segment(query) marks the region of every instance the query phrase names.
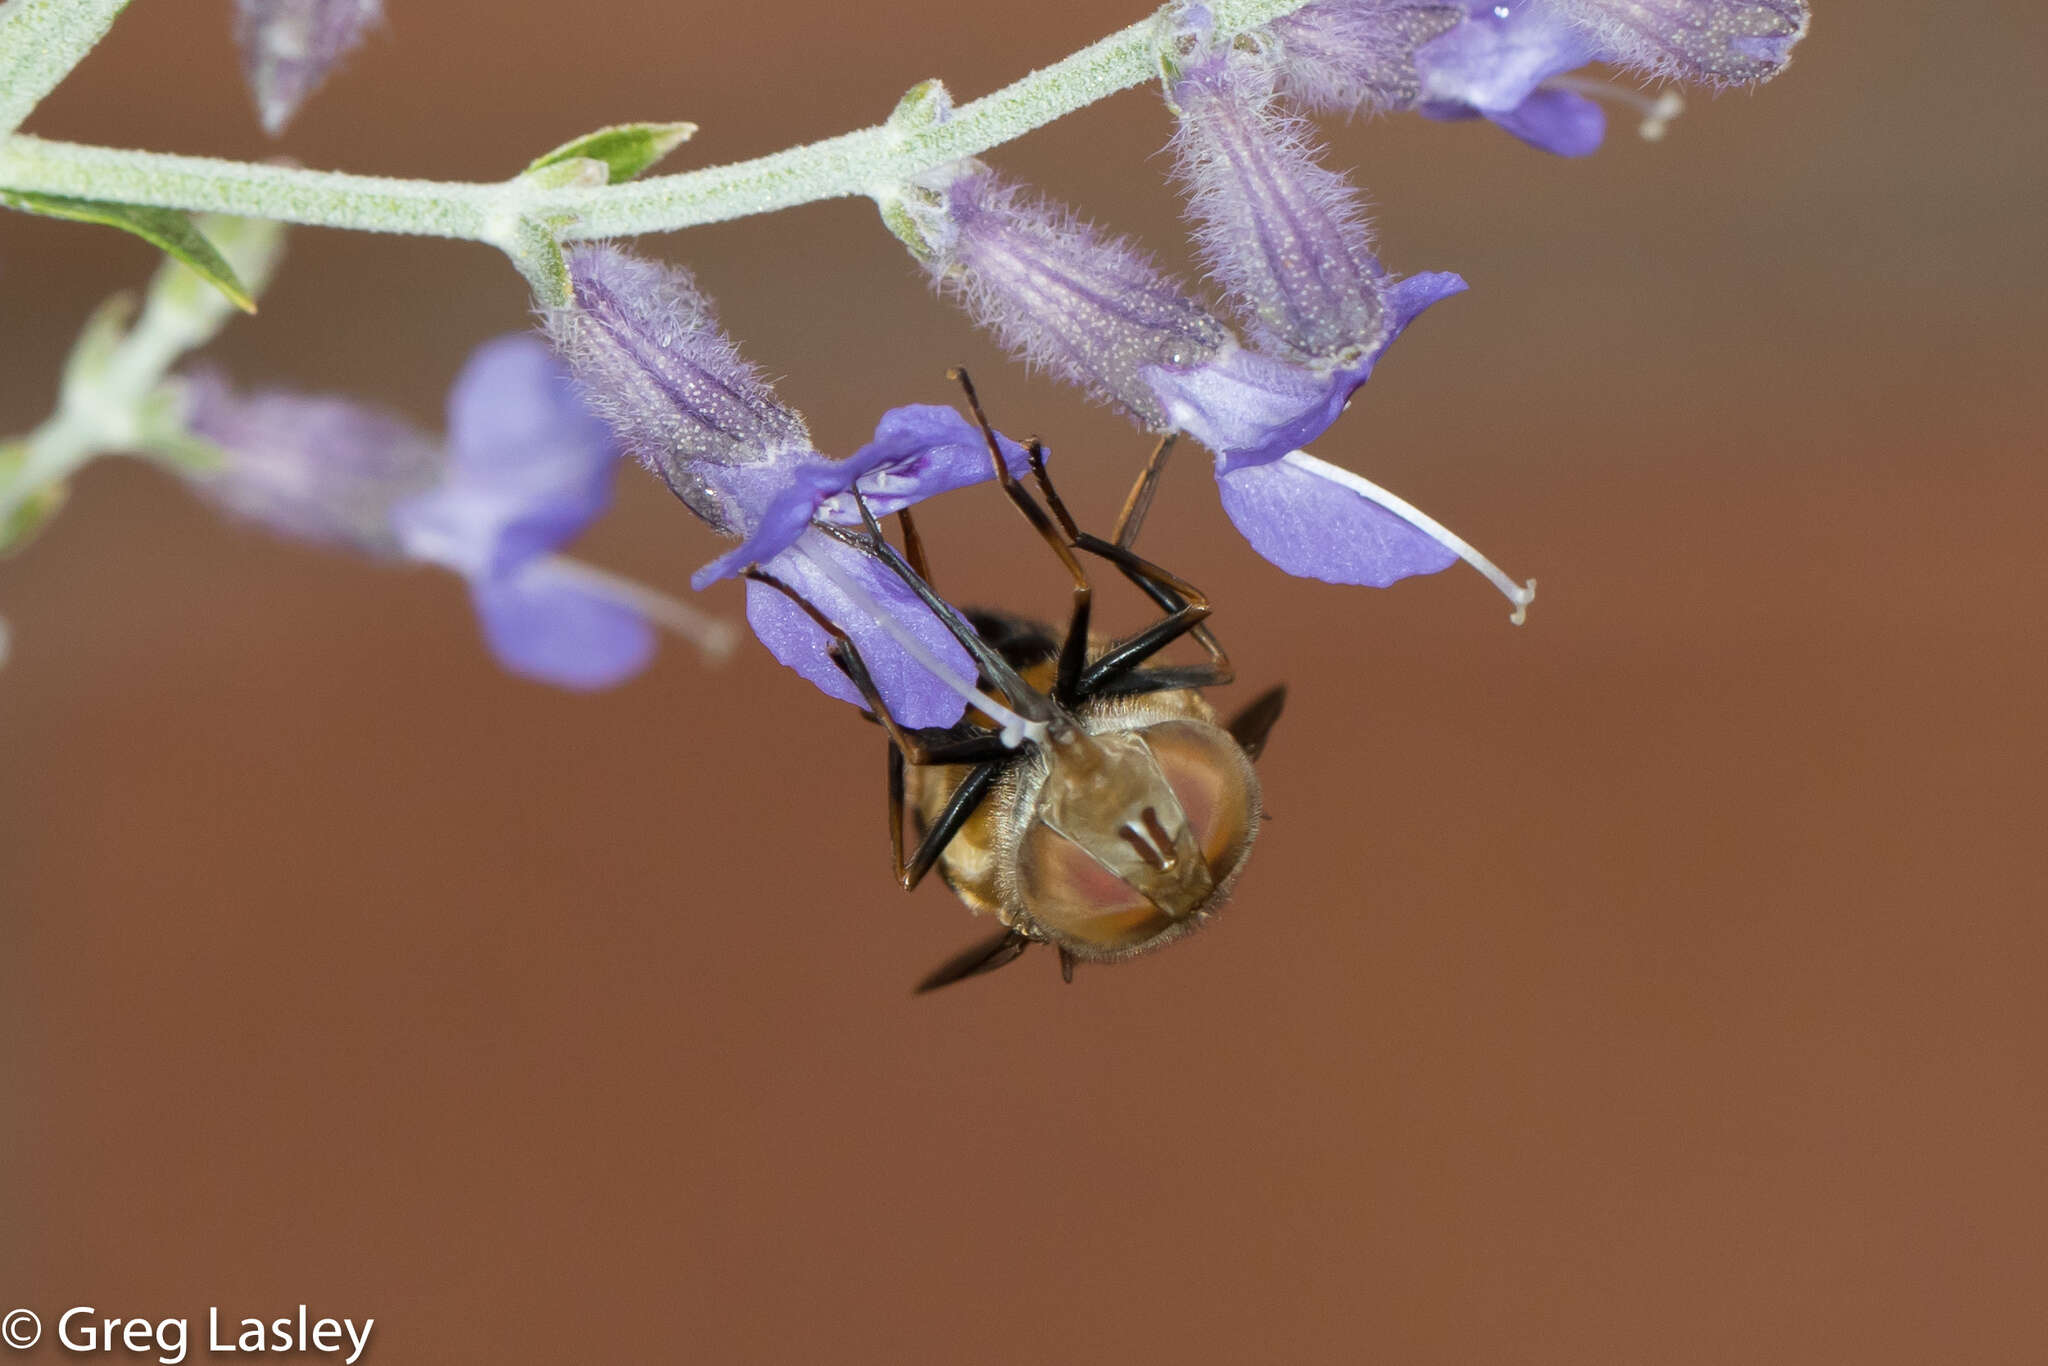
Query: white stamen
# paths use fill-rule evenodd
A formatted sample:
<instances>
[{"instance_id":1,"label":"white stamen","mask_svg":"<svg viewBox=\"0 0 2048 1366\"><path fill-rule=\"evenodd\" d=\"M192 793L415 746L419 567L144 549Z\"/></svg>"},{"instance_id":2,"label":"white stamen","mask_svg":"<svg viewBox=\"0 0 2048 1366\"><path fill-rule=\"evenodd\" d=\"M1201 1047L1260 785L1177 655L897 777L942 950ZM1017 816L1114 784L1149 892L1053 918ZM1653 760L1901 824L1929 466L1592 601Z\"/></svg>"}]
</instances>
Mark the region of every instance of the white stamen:
<instances>
[{"instance_id":1,"label":"white stamen","mask_svg":"<svg viewBox=\"0 0 2048 1366\"><path fill-rule=\"evenodd\" d=\"M539 568L596 596L605 597L641 613L651 621L695 645L708 663L722 663L732 655L739 639L738 629L730 622L707 613L642 584L564 555L549 555L539 562Z\"/></svg>"},{"instance_id":2,"label":"white stamen","mask_svg":"<svg viewBox=\"0 0 2048 1366\"><path fill-rule=\"evenodd\" d=\"M1015 750L1025 741L1044 743L1048 729L1045 722L1027 720L958 677L946 664L933 655L913 633L880 605L860 585L831 562L830 556L813 554L800 541L791 548L814 564L857 608L871 618L919 664L950 689L998 723L1003 744Z\"/></svg>"},{"instance_id":3,"label":"white stamen","mask_svg":"<svg viewBox=\"0 0 2048 1366\"><path fill-rule=\"evenodd\" d=\"M1641 117L1638 127L1639 136L1646 141L1661 141L1674 120L1685 111L1684 96L1674 87L1665 88L1654 96L1610 82L1592 78L1564 76L1543 83L1548 88L1561 89L1635 110Z\"/></svg>"},{"instance_id":4,"label":"white stamen","mask_svg":"<svg viewBox=\"0 0 2048 1366\"><path fill-rule=\"evenodd\" d=\"M1536 582L1532 579L1519 586L1465 540L1410 503L1351 471L1325 462L1297 449L1282 458L1283 462L1327 480L1340 484L1394 513L1431 537L1481 573L1514 604L1510 622L1518 626L1525 623L1527 607L1535 597Z\"/></svg>"}]
</instances>

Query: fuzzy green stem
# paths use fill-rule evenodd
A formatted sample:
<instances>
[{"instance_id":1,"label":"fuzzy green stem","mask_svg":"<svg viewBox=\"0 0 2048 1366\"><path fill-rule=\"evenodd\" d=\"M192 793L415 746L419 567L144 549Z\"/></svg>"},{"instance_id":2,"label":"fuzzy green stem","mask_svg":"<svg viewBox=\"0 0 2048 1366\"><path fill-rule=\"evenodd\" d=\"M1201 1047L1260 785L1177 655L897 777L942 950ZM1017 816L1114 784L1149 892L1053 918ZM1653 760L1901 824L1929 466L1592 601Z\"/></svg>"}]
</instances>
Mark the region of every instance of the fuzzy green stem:
<instances>
[{"instance_id":1,"label":"fuzzy green stem","mask_svg":"<svg viewBox=\"0 0 2048 1366\"><path fill-rule=\"evenodd\" d=\"M608 237L667 231L886 189L961 157L979 154L1157 75L1161 24L1156 14L957 110L949 120L909 131L880 124L746 162L592 188L549 188L515 180L500 183L440 182L369 177L195 157L91 147L17 135L0 143L0 187L170 208L228 213L310 225L469 239L513 249L525 222L565 219L564 238ZM1219 33L1228 36L1254 28L1301 8L1308 0L1208 0ZM14 0L18 3L57 3L61 0Z\"/></svg>"}]
</instances>

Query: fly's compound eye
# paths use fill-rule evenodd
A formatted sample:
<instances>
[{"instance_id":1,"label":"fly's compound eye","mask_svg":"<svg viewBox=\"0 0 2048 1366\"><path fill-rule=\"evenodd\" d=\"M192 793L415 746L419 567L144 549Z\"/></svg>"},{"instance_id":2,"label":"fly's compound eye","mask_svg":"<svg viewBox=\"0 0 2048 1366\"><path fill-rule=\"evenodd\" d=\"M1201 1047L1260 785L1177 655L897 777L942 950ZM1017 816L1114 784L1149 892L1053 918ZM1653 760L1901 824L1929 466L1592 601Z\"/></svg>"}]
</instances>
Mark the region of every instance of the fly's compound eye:
<instances>
[{"instance_id":1,"label":"fly's compound eye","mask_svg":"<svg viewBox=\"0 0 2048 1366\"><path fill-rule=\"evenodd\" d=\"M1019 890L1034 919L1053 932L1060 941L1086 954L1093 952L1109 955L1134 950L1170 926L1173 922L1152 900L1078 843L1041 821L1034 823L1019 848Z\"/></svg>"},{"instance_id":2,"label":"fly's compound eye","mask_svg":"<svg viewBox=\"0 0 2048 1366\"><path fill-rule=\"evenodd\" d=\"M1172 720L1153 724L1140 732L1178 800L1219 895L1226 891L1248 855L1258 820L1259 790L1255 771L1243 749L1227 731L1198 721Z\"/></svg>"}]
</instances>

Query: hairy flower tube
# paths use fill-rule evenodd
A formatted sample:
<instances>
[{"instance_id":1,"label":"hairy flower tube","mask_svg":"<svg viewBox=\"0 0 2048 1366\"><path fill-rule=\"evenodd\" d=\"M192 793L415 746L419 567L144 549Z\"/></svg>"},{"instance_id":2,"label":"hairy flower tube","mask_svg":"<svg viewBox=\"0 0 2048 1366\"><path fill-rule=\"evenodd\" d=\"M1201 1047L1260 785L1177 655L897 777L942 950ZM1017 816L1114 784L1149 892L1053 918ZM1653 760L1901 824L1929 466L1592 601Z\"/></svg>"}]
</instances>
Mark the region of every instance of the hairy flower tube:
<instances>
[{"instance_id":1,"label":"hairy flower tube","mask_svg":"<svg viewBox=\"0 0 2048 1366\"><path fill-rule=\"evenodd\" d=\"M1489 576L1520 612L1532 595L1441 525L1391 494L1300 449L1333 425L1390 344L1427 306L1466 287L1457 275L1431 273L1394 281L1372 254L1354 190L1315 161L1300 122L1281 117L1259 58L1200 52L1180 69L1171 93L1182 119L1176 147L1205 259L1245 328L1243 341L1130 242L1109 237L1071 211L1005 183L980 162L957 163L942 180L910 189L892 204L933 279L1026 360L1083 386L1157 432L1186 432L1213 451L1219 491L1235 526L1265 558L1293 574L1378 587L1466 559Z\"/></svg>"},{"instance_id":2,"label":"hairy flower tube","mask_svg":"<svg viewBox=\"0 0 2048 1366\"><path fill-rule=\"evenodd\" d=\"M1605 114L1588 90L1635 105L1644 113L1643 132L1654 137L1683 104L1672 94L1653 100L1569 78L1568 74L1599 61L1647 75L1718 86L1767 80L1782 70L1809 23L1806 0L1459 0L1453 5L1425 6L1401 0L1318 0L1268 28L1279 59L1278 83L1286 96L1315 111L1414 109L1438 120L1483 117L1533 145L1564 155L1586 155L1605 137Z\"/></svg>"},{"instance_id":3,"label":"hairy flower tube","mask_svg":"<svg viewBox=\"0 0 2048 1366\"><path fill-rule=\"evenodd\" d=\"M445 445L390 414L347 399L273 391L239 396L217 375L203 370L184 378L185 424L206 456L187 467L187 478L208 501L281 534L382 559L434 564L466 580L487 644L507 669L570 689L595 689L621 682L645 667L654 645L650 617L693 638L709 652L730 650L724 627L640 587L553 553L607 507L617 459L608 431L582 405L560 366L540 339L515 335L486 343L473 354L450 391Z\"/></svg>"},{"instance_id":4,"label":"hairy flower tube","mask_svg":"<svg viewBox=\"0 0 2048 1366\"><path fill-rule=\"evenodd\" d=\"M359 45L367 31L382 19L382 0L236 0L235 32L245 76L265 131L274 136L281 133L307 98L318 89L341 58Z\"/></svg>"},{"instance_id":5,"label":"hairy flower tube","mask_svg":"<svg viewBox=\"0 0 2048 1366\"><path fill-rule=\"evenodd\" d=\"M798 594L853 640L895 719L909 726L946 726L960 719L977 670L950 630L897 574L848 534L863 524L851 491L857 487L878 518L938 493L994 478L993 464L979 429L950 407L917 404L891 410L878 423L873 441L842 461L815 452L801 415L787 407L723 332L688 272L600 244L579 246L567 254L573 302L548 314L549 331L594 408L605 416L623 446L655 472L700 519L742 544L697 573L698 588L755 567ZM830 637L797 603L768 583L748 581L748 622L771 654L831 696L863 705L859 691L829 655ZM1015 442L998 439L1013 472L1028 470L1027 454Z\"/></svg>"}]
</instances>

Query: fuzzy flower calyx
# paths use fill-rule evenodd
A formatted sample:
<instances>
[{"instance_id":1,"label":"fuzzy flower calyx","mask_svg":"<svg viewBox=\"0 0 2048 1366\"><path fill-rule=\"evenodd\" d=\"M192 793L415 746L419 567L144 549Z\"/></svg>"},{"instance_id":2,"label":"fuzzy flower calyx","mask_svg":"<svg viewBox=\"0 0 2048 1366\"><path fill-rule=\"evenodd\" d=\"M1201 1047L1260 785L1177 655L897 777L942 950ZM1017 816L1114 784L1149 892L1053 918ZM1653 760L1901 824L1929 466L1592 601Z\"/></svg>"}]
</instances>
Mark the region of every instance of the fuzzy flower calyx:
<instances>
[{"instance_id":1,"label":"fuzzy flower calyx","mask_svg":"<svg viewBox=\"0 0 2048 1366\"><path fill-rule=\"evenodd\" d=\"M696 575L698 588L755 566L798 594L853 640L896 720L908 726L944 726L959 720L976 669L950 630L898 575L854 536L833 533L863 525L851 492L857 488L878 518L935 494L993 478L993 465L980 431L952 408L915 404L885 413L872 441L847 460L834 460L814 450L802 417L785 405L719 326L687 270L640 259L610 245L583 245L567 254L573 300L548 316L549 333L584 391L629 452L648 466L710 527L742 542ZM770 584L747 583L748 623L774 656L833 697L865 705L855 685L829 656L830 638L808 612ZM1000 444L1013 471L1029 468L1022 448L1006 440Z\"/></svg>"}]
</instances>

